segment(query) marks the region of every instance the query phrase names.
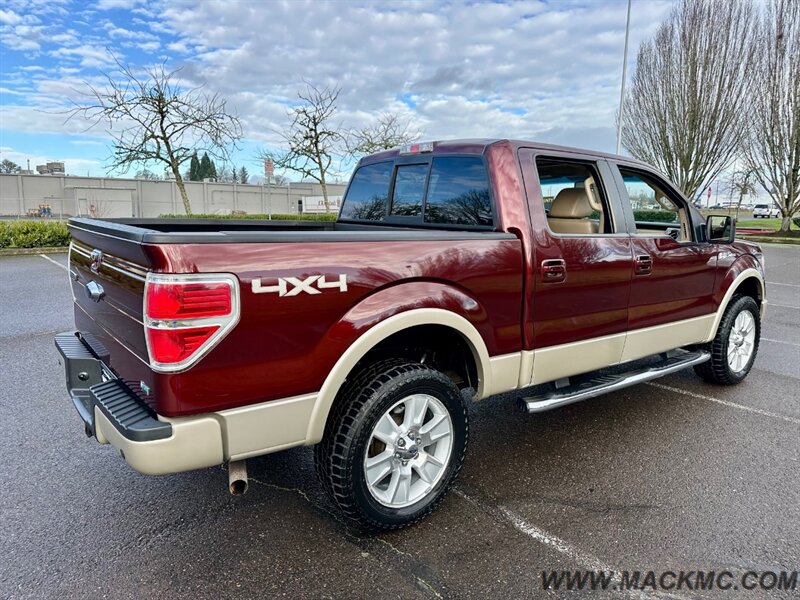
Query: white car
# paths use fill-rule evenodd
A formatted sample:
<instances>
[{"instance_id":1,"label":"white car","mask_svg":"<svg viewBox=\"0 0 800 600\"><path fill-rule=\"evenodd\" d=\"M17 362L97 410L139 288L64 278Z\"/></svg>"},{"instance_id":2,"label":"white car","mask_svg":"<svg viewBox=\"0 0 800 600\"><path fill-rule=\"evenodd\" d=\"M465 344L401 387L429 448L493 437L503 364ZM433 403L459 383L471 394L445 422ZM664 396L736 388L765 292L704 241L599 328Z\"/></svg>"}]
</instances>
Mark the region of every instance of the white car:
<instances>
[{"instance_id":1,"label":"white car","mask_svg":"<svg viewBox=\"0 0 800 600\"><path fill-rule=\"evenodd\" d=\"M779 218L781 214L780 210L777 208L771 207L767 204L756 204L753 209L753 218L758 218L762 217L767 218Z\"/></svg>"}]
</instances>

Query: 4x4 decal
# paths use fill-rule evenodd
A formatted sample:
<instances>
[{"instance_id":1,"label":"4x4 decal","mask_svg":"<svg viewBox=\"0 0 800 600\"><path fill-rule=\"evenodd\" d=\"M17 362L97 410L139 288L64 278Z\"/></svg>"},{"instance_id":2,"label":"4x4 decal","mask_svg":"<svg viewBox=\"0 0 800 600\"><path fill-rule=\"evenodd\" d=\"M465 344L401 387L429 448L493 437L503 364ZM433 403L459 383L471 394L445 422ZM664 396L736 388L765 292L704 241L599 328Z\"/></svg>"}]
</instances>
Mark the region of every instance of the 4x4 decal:
<instances>
[{"instance_id":1,"label":"4x4 decal","mask_svg":"<svg viewBox=\"0 0 800 600\"><path fill-rule=\"evenodd\" d=\"M341 292L347 292L347 278L346 274L340 274L337 279L330 281L327 280L327 276L316 275L301 279L294 277L277 278L277 285L263 285L261 279L253 279L251 286L252 292L256 294L263 293L277 293L281 297L297 296L302 292L313 295L322 293L321 290L330 289L337 289Z\"/></svg>"}]
</instances>

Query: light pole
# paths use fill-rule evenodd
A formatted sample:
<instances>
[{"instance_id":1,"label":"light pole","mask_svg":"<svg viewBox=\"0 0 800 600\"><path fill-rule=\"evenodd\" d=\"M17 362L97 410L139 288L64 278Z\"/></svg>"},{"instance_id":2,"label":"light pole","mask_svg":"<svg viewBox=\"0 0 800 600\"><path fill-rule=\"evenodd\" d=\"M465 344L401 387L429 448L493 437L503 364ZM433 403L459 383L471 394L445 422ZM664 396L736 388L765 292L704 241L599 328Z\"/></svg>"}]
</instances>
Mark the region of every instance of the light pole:
<instances>
[{"instance_id":1,"label":"light pole","mask_svg":"<svg viewBox=\"0 0 800 600\"><path fill-rule=\"evenodd\" d=\"M627 66L628 48L630 27L631 5L631 0L627 1L627 14L624 49L621 88L619 107L619 111L617 127L616 154L620 154L622 128L624 113L624 104Z\"/></svg>"}]
</instances>

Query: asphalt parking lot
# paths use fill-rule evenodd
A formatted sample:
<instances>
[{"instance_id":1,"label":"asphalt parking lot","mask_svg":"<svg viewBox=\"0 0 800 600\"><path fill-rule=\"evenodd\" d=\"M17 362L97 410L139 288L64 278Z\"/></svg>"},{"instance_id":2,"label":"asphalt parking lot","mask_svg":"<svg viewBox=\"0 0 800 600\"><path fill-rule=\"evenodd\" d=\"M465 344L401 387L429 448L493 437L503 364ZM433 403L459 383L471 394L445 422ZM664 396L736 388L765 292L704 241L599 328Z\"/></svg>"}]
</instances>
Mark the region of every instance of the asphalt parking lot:
<instances>
[{"instance_id":1,"label":"asphalt parking lot","mask_svg":"<svg viewBox=\"0 0 800 600\"><path fill-rule=\"evenodd\" d=\"M456 489L435 514L414 528L373 537L355 533L341 522L316 481L309 447L250 460L251 490L245 497L230 497L222 467L156 479L136 474L111 448L88 441L66 393L52 334L72 328L71 299L64 268L67 255L0 257L0 440L0 598L286 597L295 598L484 598L563 597L566 592L542 591L541 572L566 569L782 571L800 570L800 246L765 246L769 301L757 361L749 377L740 386L724 388L707 385L689 371L541 415L521 414L510 394L474 405L470 453ZM737 597L745 593L662 591L644 597ZM754 590L745 597L800 597L800 584L795 592ZM607 598L611 592L594 592L586 597Z\"/></svg>"}]
</instances>

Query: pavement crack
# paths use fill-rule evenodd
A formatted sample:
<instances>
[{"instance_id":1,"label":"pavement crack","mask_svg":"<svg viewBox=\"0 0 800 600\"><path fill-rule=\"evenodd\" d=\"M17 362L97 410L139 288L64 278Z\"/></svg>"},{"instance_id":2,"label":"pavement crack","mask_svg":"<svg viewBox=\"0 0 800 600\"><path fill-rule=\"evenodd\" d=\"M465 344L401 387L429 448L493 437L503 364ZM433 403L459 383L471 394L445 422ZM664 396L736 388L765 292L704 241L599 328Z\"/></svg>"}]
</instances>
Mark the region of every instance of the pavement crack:
<instances>
[{"instance_id":1,"label":"pavement crack","mask_svg":"<svg viewBox=\"0 0 800 600\"><path fill-rule=\"evenodd\" d=\"M338 513L311 499L305 491L294 487L287 487L272 483L251 476L248 478L265 487L299 495L316 511L330 518L335 522L335 526L347 541L355 546L362 552L374 558L378 563L399 575L404 581L429 598L440 600L451 597L447 586L432 568L412 554L402 550L383 537L371 534L359 534L354 532L352 524L348 522Z\"/></svg>"},{"instance_id":2,"label":"pavement crack","mask_svg":"<svg viewBox=\"0 0 800 600\"><path fill-rule=\"evenodd\" d=\"M248 476L249 479L265 487L292 493L296 493L303 497L308 503L317 508L322 508L310 499L307 493L299 488L285 487L277 484L266 482L252 476Z\"/></svg>"}]
</instances>

